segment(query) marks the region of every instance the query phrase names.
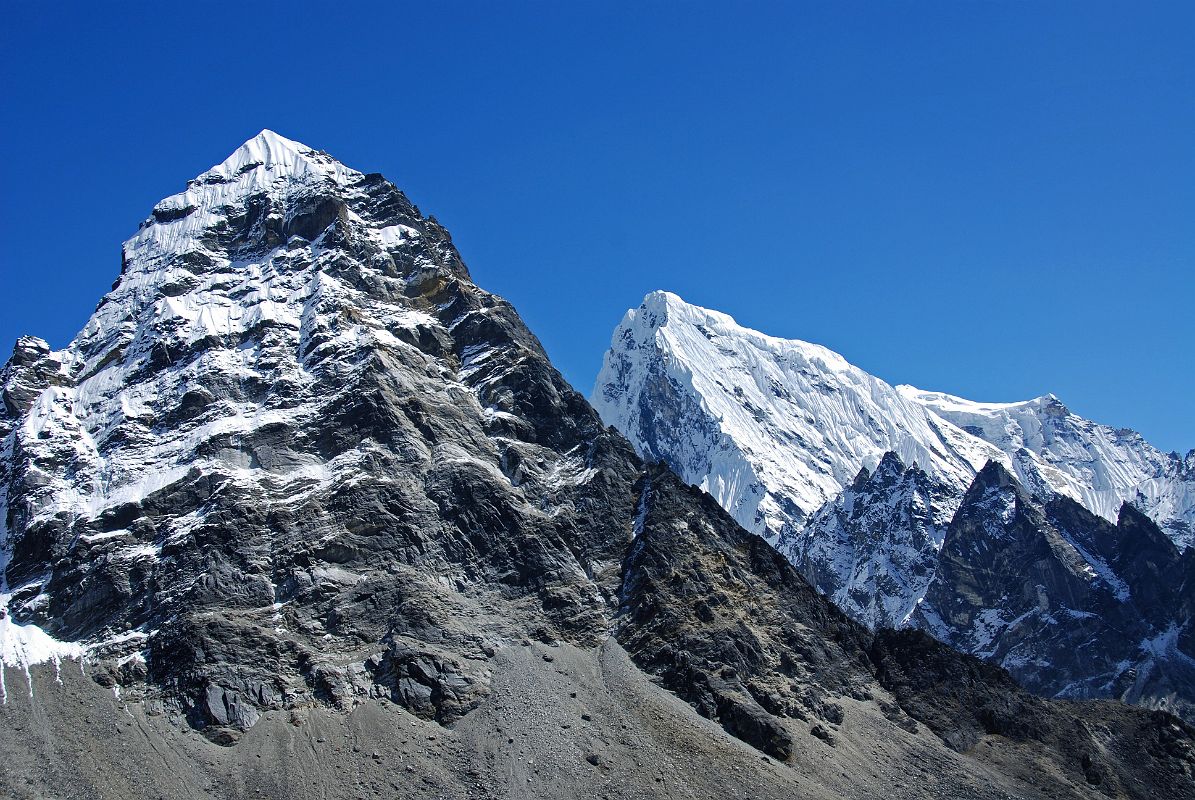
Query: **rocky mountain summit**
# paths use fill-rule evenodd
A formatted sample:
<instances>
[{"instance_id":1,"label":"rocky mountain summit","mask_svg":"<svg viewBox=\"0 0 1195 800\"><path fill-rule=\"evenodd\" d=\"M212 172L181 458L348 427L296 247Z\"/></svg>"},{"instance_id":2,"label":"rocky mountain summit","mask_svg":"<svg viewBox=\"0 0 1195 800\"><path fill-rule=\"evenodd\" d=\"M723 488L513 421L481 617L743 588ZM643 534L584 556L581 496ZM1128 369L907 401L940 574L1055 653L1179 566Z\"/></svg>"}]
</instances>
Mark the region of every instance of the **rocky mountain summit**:
<instances>
[{"instance_id":1,"label":"rocky mountain summit","mask_svg":"<svg viewBox=\"0 0 1195 800\"><path fill-rule=\"evenodd\" d=\"M1195 602L1195 549L1181 553L1145 514L1125 503L1115 526L1065 496L1044 501L1031 495L1001 466L992 462L976 477L946 533L934 578L912 616L912 623L961 650L1001 664L1026 687L1051 697L1114 697L1128 702L1169 709L1190 718L1195 710L1195 635L1191 622Z\"/></svg>"},{"instance_id":2,"label":"rocky mountain summit","mask_svg":"<svg viewBox=\"0 0 1195 800\"><path fill-rule=\"evenodd\" d=\"M1189 797L1195 790L1195 731L1175 717L1112 703L1056 703L1028 695L1002 671L915 633L872 633L821 597L781 555L664 467L649 467L560 376L510 304L474 285L447 232L381 176L357 172L314 149L265 130L159 205L124 247L120 276L79 336L62 351L22 338L0 377L0 533L1 794L14 797L656 797Z\"/></svg>"},{"instance_id":3,"label":"rocky mountain summit","mask_svg":"<svg viewBox=\"0 0 1195 800\"><path fill-rule=\"evenodd\" d=\"M157 207L125 247L121 275L78 338L62 353L23 339L4 375L9 452L3 466L7 518L5 590L11 617L104 655L114 684L162 683L194 724L230 740L267 710L318 701L344 705L359 693L392 696L426 716L449 721L473 707L486 690L483 663L498 638L520 635L482 611L501 599L538 608L544 637L596 641L608 627L605 598L616 592L630 498L622 512L592 498L610 480L629 486L636 474L621 439L606 432L583 400L565 385L509 305L474 286L447 233L383 178L350 170L324 154L265 131Z\"/></svg>"},{"instance_id":4,"label":"rocky mountain summit","mask_svg":"<svg viewBox=\"0 0 1195 800\"><path fill-rule=\"evenodd\" d=\"M821 507L798 532L788 532L775 544L817 587L840 607L871 628L899 627L908 621L922 599L936 573L939 553L950 522L946 512L957 509L962 500L957 489L931 476L915 464L907 467L895 452L886 453L872 472L863 466L855 478L838 496Z\"/></svg>"},{"instance_id":5,"label":"rocky mountain summit","mask_svg":"<svg viewBox=\"0 0 1195 800\"><path fill-rule=\"evenodd\" d=\"M998 662L1033 690L1060 697L1111 697L1190 715L1195 711L1194 650L1187 593L1195 582L1189 550L1195 456L1163 455L1132 431L1116 430L1076 417L1052 395L1023 403L982 404L906 386L892 387L815 344L779 339L740 327L727 315L693 306L668 293L655 292L626 315L613 336L592 400L605 420L625 433L643 457L668 463L683 479L710 492L742 525L771 541L815 586L847 613L872 629L917 626L962 650Z\"/></svg>"}]
</instances>

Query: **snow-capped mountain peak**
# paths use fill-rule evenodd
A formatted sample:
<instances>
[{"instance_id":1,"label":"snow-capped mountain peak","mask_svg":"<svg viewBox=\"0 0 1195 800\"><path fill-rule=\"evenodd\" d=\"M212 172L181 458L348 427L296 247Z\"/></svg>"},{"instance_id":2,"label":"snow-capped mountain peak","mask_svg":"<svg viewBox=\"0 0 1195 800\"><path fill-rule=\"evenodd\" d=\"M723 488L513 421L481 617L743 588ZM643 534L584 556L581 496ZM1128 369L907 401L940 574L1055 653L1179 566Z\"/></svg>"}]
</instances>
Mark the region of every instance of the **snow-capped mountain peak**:
<instances>
[{"instance_id":1,"label":"snow-capped mountain peak","mask_svg":"<svg viewBox=\"0 0 1195 800\"><path fill-rule=\"evenodd\" d=\"M289 166L293 169L300 161L306 161L308 155L316 152L314 148L283 136L269 129L264 129L255 136L246 141L221 163L205 173L201 178L218 175L229 178L239 174L249 165L262 165L270 167L282 167Z\"/></svg>"},{"instance_id":2,"label":"snow-capped mountain peak","mask_svg":"<svg viewBox=\"0 0 1195 800\"><path fill-rule=\"evenodd\" d=\"M194 188L233 183L240 190L263 187L283 177L290 180L327 179L343 184L359 178L361 173L345 166L328 154L280 135L268 129L264 130L245 142L224 160L189 182L189 188ZM162 201L159 205L171 204L180 194Z\"/></svg>"},{"instance_id":3,"label":"snow-capped mountain peak","mask_svg":"<svg viewBox=\"0 0 1195 800\"><path fill-rule=\"evenodd\" d=\"M787 340L741 326L728 314L687 303L675 293L663 290L656 290L646 295L639 309L628 310L625 320L637 321L636 329L657 331L667 328L671 331L679 331L683 325L695 326L707 339L711 334L734 335L750 340L759 349L778 349L796 353L825 369L838 372L852 370L851 366L843 357L823 346L799 340Z\"/></svg>"},{"instance_id":4,"label":"snow-capped mountain peak","mask_svg":"<svg viewBox=\"0 0 1195 800\"><path fill-rule=\"evenodd\" d=\"M688 304L673 293L658 291L647 295L638 309L629 310L615 332L591 399L605 421L621 430L645 457L666 461L687 480L706 489L747 528L772 539L795 528L850 484L861 467L873 468L887 451L897 453L905 464L914 463L961 494L988 460L1000 463L1036 495L1067 495L1112 522L1124 501L1135 503L1163 526L1181 548L1191 543L1195 512L1195 484L1180 457L1159 452L1133 431L1109 428L1076 416L1053 394L1013 403L979 403L944 393L890 385L850 364L839 354L810 342L777 338L738 325L729 315ZM942 508L943 525L955 509Z\"/></svg>"},{"instance_id":5,"label":"snow-capped mountain peak","mask_svg":"<svg viewBox=\"0 0 1195 800\"><path fill-rule=\"evenodd\" d=\"M774 541L842 491L863 467L875 467L886 452L896 452L905 464L916 464L963 487L986 461L1007 457L992 445L953 426L822 345L774 337L740 326L730 316L689 304L669 292L652 292L637 309L628 312L616 330L591 399L605 421L620 429L647 458L665 460L687 480L708 490L746 527Z\"/></svg>"},{"instance_id":6,"label":"snow-capped mountain peak","mask_svg":"<svg viewBox=\"0 0 1195 800\"><path fill-rule=\"evenodd\" d=\"M302 197L314 195L323 185L333 185L342 191L362 178L362 174L345 166L330 156L268 130L263 131L240 146L222 162L189 181L185 190L160 201L138 232L124 244L124 263L142 265L156 270L161 260L179 252L212 250L217 243L211 234L220 221L239 212L258 217L268 231L274 223L276 239L282 233L315 233L313 228L294 229L295 206L302 206ZM251 196L259 199L248 209L245 202ZM257 243L250 234L243 239ZM283 231L288 222L293 230Z\"/></svg>"},{"instance_id":7,"label":"snow-capped mountain peak","mask_svg":"<svg viewBox=\"0 0 1195 800\"><path fill-rule=\"evenodd\" d=\"M220 475L227 488L268 485L261 493L289 499L326 484L350 467L286 440L261 455L252 443L262 429L302 431L313 425L330 396L320 385L343 386L365 371L370 354L402 351L417 342L432 348L448 335L425 294L469 275L445 232L435 221L422 216L401 191L385 180L350 169L328 155L266 130L241 145L227 159L188 182L184 191L162 200L123 247L121 274L77 337L60 352L33 338L22 339L0 378L4 401L0 416L0 569L7 565L8 595L0 599L22 621L41 618L46 574L22 571L24 531L93 525L105 529L82 534L71 547L80 551L102 542L114 563L154 564L176 540L99 522L195 475ZM78 626L67 635L103 642L111 633ZM179 519L173 537L183 538L198 519Z\"/></svg>"}]
</instances>

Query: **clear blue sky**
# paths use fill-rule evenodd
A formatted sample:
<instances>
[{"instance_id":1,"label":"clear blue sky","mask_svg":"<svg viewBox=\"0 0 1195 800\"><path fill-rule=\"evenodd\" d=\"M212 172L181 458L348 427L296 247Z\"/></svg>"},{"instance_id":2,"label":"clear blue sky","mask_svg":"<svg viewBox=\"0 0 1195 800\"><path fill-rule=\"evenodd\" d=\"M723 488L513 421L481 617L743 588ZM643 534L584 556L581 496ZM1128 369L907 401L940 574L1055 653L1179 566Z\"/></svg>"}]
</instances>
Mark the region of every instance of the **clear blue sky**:
<instances>
[{"instance_id":1,"label":"clear blue sky","mask_svg":"<svg viewBox=\"0 0 1195 800\"><path fill-rule=\"evenodd\" d=\"M62 347L75 334L119 271L119 246L155 204L265 126L329 152L358 169L383 172L450 228L478 283L514 302L573 385L588 393L615 323L650 290L663 287L773 334L821 342L886 380L998 402L1055 392L1077 412L1112 425L1135 427L1164 450L1195 448L1195 3L1083 2L570 3L281 4L250 9L209 3L91 4L10 3L0 33L0 342L33 332Z\"/></svg>"}]
</instances>

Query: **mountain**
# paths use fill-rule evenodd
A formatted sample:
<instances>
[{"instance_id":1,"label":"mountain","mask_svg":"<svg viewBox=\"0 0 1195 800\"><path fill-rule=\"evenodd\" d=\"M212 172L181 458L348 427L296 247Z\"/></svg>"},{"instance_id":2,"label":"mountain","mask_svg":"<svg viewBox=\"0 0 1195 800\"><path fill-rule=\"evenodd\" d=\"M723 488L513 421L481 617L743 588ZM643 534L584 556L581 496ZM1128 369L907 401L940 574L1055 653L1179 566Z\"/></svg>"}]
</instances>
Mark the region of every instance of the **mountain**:
<instances>
[{"instance_id":1,"label":"mountain","mask_svg":"<svg viewBox=\"0 0 1195 800\"><path fill-rule=\"evenodd\" d=\"M590 400L605 421L624 433L645 459L666 461L683 479L710 492L744 527L774 542L801 529L806 520L849 485L862 467L875 468L885 452L896 452L904 463L916 463L962 490L989 459L1003 458L1000 449L946 422L884 382L847 363L841 356L817 345L771 337L739 326L727 315L694 306L667 292L652 292L638 309L628 311L615 331ZM947 522L953 509L939 511L939 523Z\"/></svg>"},{"instance_id":2,"label":"mountain","mask_svg":"<svg viewBox=\"0 0 1195 800\"><path fill-rule=\"evenodd\" d=\"M816 344L778 339L741 327L724 314L690 305L670 293L655 292L626 314L613 336L591 398L604 421L623 432L645 459L666 462L687 482L707 490L745 527L766 538L843 610L870 628L920 626L965 651L998 661L1037 691L1065 696L1110 696L1191 713L1195 687L1186 676L1194 649L1186 644L1188 622L1175 598L1142 585L1127 596L1124 559L1117 555L1151 543L1158 574L1177 593L1185 579L1180 551L1190 543L1194 451L1185 458L1162 454L1133 433L1084 421L1051 396L1023 403L981 404L880 381ZM1028 524L1034 536L1016 538L1008 557L1026 558L1045 539L1070 541L1070 580L1050 584L1064 591L1069 616L1050 617L1050 627L989 630L990 637L958 630L946 609L964 598L975 614L1001 615L1007 624L1029 610L1010 598L1035 594L1010 567L982 600L971 596L961 571L989 569L986 546L964 553L954 551L967 518L979 529L1004 530L1003 506L982 504L985 475L994 469L1007 476L1026 506L1069 510L1062 534L1043 511ZM1061 665L1093 628L1092 615L1112 614L1100 640L1102 665L1081 658L1074 675ZM1107 604L1070 600L1094 587L1112 592ZM1066 636L1046 635L1067 627ZM1137 524L1123 525L1127 513Z\"/></svg>"},{"instance_id":3,"label":"mountain","mask_svg":"<svg viewBox=\"0 0 1195 800\"><path fill-rule=\"evenodd\" d=\"M708 496L640 458L561 377L510 304L476 286L447 232L383 177L351 170L326 154L265 130L161 204L124 246L121 274L78 337L60 352L31 337L20 340L2 374L0 703L0 793L14 797L568 797L720 796L793 797L1186 797L1195 791L1195 730L1175 717L1116 704L1050 702L1025 693L1004 672L915 633L871 633L817 593L779 553L743 529Z\"/></svg>"},{"instance_id":4,"label":"mountain","mask_svg":"<svg viewBox=\"0 0 1195 800\"><path fill-rule=\"evenodd\" d=\"M606 433L583 399L566 386L508 304L474 286L446 231L379 175L359 174L324 154L266 131L159 204L123 249L121 275L78 337L60 353L26 338L5 370L5 597L11 618L67 642L80 642L112 666L112 684L145 681L168 688L175 710L217 739L234 739L267 711L321 699L350 706L358 693L400 695L422 715L449 721L472 707L485 688L484 652L501 636L516 636L488 611L499 600L540 605L544 638L595 639L609 626L603 597L616 591L636 469L621 438ZM610 479L627 485L620 497L593 498ZM479 622L464 628L456 620L476 614Z\"/></svg>"},{"instance_id":5,"label":"mountain","mask_svg":"<svg viewBox=\"0 0 1195 800\"><path fill-rule=\"evenodd\" d=\"M625 433L643 457L667 461L686 481L707 489L742 525L772 541L803 526L807 519L851 484L861 468L873 469L888 451L962 493L988 460L1002 464L1036 494L1069 496L1113 522L1123 502L1132 502L1162 526L1181 550L1192 543L1191 526L1195 521L1195 450L1183 457L1159 452L1134 432L1102 426L1076 416L1051 395L1022 403L982 404L906 386L892 387L817 344L772 337L738 325L729 315L691 305L669 292L652 292L623 318L614 333L590 398L604 420ZM939 522L948 521L954 508L937 509Z\"/></svg>"}]
</instances>

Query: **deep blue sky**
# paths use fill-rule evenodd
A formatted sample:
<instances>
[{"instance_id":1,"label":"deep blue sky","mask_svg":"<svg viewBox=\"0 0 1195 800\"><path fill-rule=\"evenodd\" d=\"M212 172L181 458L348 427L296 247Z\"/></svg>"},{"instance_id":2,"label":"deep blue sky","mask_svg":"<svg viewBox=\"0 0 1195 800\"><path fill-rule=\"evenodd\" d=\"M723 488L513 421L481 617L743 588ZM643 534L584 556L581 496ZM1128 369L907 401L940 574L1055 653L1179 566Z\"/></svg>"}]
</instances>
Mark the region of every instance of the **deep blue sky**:
<instances>
[{"instance_id":1,"label":"deep blue sky","mask_svg":"<svg viewBox=\"0 0 1195 800\"><path fill-rule=\"evenodd\" d=\"M1165 450L1195 448L1195 47L1195 3L875 2L861 3L528 3L285 4L251 10L208 3L96 4L90 9L32 2L7 4L0 37L0 342L33 332L62 347L75 334L119 271L119 246L155 204L264 127L323 149L358 169L383 172L449 228L479 284L512 299L572 383L588 394L614 324L650 290L663 287L773 334L821 342L885 379L987 400L1015 400L1053 391L1079 413L1109 424L1136 428Z\"/></svg>"}]
</instances>

